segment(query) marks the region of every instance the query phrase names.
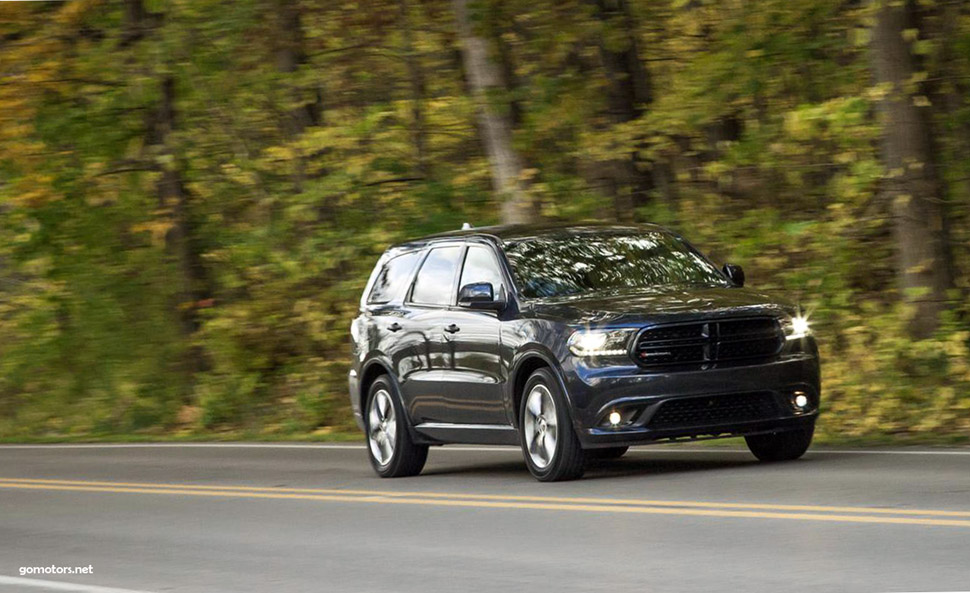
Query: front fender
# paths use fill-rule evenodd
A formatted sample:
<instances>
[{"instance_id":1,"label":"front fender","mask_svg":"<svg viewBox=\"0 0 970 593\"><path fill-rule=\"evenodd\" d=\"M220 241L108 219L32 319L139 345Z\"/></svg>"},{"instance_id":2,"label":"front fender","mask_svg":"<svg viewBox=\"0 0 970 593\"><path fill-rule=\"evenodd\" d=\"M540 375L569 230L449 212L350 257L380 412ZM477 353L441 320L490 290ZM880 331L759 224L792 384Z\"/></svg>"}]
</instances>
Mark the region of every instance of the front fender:
<instances>
[{"instance_id":1,"label":"front fender","mask_svg":"<svg viewBox=\"0 0 970 593\"><path fill-rule=\"evenodd\" d=\"M576 430L581 429L572 410L572 398L563 378L563 368L555 354L543 344L534 343L526 345L513 355L506 396L514 426L518 426L517 418L518 411L515 407L516 386L526 381L528 377L522 373L530 373L533 360L538 359L551 369L558 383L559 388L567 403L567 413Z\"/></svg>"}]
</instances>

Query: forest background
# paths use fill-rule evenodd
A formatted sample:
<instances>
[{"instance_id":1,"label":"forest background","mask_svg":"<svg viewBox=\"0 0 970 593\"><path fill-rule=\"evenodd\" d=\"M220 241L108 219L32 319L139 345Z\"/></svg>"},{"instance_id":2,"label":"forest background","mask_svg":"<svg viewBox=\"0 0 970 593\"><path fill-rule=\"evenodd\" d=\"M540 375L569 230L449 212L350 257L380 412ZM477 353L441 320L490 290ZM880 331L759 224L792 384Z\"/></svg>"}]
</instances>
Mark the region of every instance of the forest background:
<instances>
[{"instance_id":1,"label":"forest background","mask_svg":"<svg viewBox=\"0 0 970 593\"><path fill-rule=\"evenodd\" d=\"M388 243L461 225L556 220L652 221L676 228L716 260L744 265L750 286L784 293L808 310L824 356L821 438L831 441L966 442L970 439L970 94L970 4L959 0L541 0L73 0L0 3L0 439L221 438L337 438L353 431L346 391L349 326L369 270Z\"/></svg>"}]
</instances>

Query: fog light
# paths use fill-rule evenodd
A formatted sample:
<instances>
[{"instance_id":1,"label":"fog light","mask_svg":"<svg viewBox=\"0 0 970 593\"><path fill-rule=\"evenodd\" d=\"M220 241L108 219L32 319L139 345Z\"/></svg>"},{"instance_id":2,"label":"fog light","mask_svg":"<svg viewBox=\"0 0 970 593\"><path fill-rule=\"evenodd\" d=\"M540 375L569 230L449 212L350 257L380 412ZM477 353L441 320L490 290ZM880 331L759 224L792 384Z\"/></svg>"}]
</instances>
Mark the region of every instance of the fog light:
<instances>
[{"instance_id":1,"label":"fog light","mask_svg":"<svg viewBox=\"0 0 970 593\"><path fill-rule=\"evenodd\" d=\"M614 411L609 414L609 421L612 426L618 426L621 421L621 417L620 412Z\"/></svg>"},{"instance_id":2,"label":"fog light","mask_svg":"<svg viewBox=\"0 0 970 593\"><path fill-rule=\"evenodd\" d=\"M810 402L808 396L803 392L797 391L792 394L792 402L795 407L800 410L804 410L808 407Z\"/></svg>"}]
</instances>

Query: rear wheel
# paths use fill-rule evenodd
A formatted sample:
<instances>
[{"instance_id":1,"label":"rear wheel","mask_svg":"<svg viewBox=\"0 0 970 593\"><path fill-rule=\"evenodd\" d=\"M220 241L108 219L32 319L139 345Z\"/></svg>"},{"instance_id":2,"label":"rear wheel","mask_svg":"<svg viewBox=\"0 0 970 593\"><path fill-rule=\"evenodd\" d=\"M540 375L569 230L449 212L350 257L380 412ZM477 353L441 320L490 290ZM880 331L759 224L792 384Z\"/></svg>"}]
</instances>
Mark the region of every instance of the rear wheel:
<instances>
[{"instance_id":1,"label":"rear wheel","mask_svg":"<svg viewBox=\"0 0 970 593\"><path fill-rule=\"evenodd\" d=\"M539 481L559 481L579 478L583 474L584 452L573 430L565 400L552 373L547 369L539 369L527 380L521 406L520 415L521 420L520 439L526 463L530 472Z\"/></svg>"},{"instance_id":2,"label":"rear wheel","mask_svg":"<svg viewBox=\"0 0 970 593\"><path fill-rule=\"evenodd\" d=\"M623 456L628 451L629 447L625 446L619 447L599 448L586 450L586 455L589 459L598 460L604 460L617 459Z\"/></svg>"},{"instance_id":3,"label":"rear wheel","mask_svg":"<svg viewBox=\"0 0 970 593\"><path fill-rule=\"evenodd\" d=\"M804 429L798 429L775 433L749 436L745 437L749 450L761 461L766 462L788 461L800 458L808 450L813 438L814 426Z\"/></svg>"},{"instance_id":4,"label":"rear wheel","mask_svg":"<svg viewBox=\"0 0 970 593\"><path fill-rule=\"evenodd\" d=\"M377 378L370 387L365 418L369 458L376 472L382 477L400 477L416 475L422 470L428 456L428 446L414 444L409 434L405 416L397 398L392 384L388 376L384 375Z\"/></svg>"}]
</instances>

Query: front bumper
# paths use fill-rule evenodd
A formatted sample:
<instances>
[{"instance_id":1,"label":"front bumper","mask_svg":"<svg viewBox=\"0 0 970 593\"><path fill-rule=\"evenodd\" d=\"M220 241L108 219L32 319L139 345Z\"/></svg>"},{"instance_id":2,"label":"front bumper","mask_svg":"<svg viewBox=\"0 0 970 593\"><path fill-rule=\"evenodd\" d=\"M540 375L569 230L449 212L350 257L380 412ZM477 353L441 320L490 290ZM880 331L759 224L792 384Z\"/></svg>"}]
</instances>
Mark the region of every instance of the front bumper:
<instances>
[{"instance_id":1,"label":"front bumper","mask_svg":"<svg viewBox=\"0 0 970 593\"><path fill-rule=\"evenodd\" d=\"M747 435L810 427L817 420L820 397L820 378L818 357L814 347L804 351L790 353L763 364L657 373L645 373L637 367L565 367L566 386L577 434L585 448L637 445L660 440L712 438ZM796 394L806 395L809 405L799 408L793 404ZM623 422L615 427L608 422L610 412L619 412Z\"/></svg>"},{"instance_id":2,"label":"front bumper","mask_svg":"<svg viewBox=\"0 0 970 593\"><path fill-rule=\"evenodd\" d=\"M701 426L689 426L654 430L643 427L608 429L595 428L589 429L580 438L584 448L612 447L641 445L659 441L702 440L752 435L778 432L797 429L806 429L814 426L818 414L817 410L811 413L796 416L772 418L754 421L718 423Z\"/></svg>"}]
</instances>

